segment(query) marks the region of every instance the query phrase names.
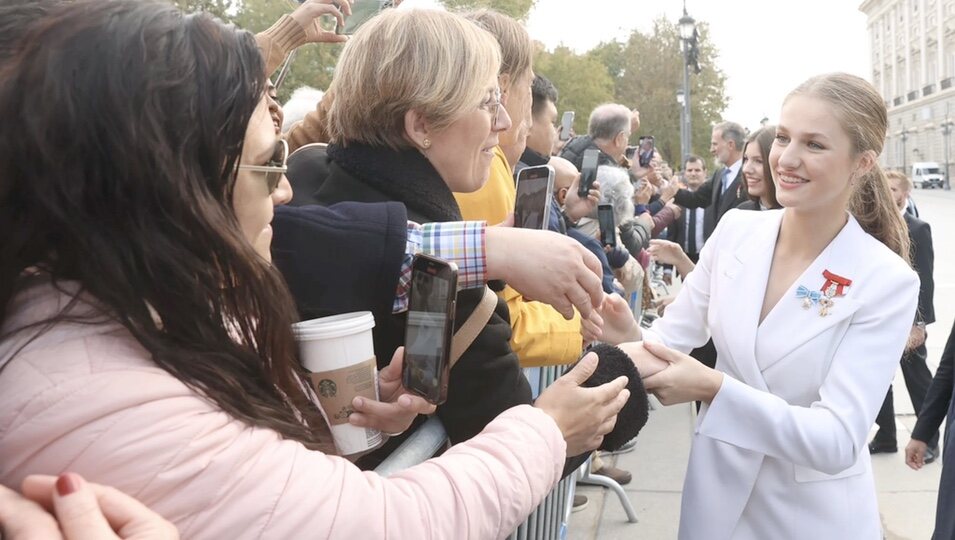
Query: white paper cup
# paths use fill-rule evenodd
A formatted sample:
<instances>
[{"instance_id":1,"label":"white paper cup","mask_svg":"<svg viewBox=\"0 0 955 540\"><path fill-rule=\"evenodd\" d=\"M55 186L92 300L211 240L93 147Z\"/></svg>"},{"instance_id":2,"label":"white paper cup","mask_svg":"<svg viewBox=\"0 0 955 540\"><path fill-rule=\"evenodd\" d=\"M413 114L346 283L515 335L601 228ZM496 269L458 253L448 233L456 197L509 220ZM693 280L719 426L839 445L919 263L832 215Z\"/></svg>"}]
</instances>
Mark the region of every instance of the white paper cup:
<instances>
[{"instance_id":1,"label":"white paper cup","mask_svg":"<svg viewBox=\"0 0 955 540\"><path fill-rule=\"evenodd\" d=\"M352 400L357 396L377 401L379 397L376 360L374 352L372 333L374 318L371 312L365 311L320 318L293 324L292 329L299 348L302 364L308 371L324 417L329 425L335 443L341 455L349 455L375 448L383 442L382 435L378 430L353 426L348 423L348 417L353 411Z\"/></svg>"}]
</instances>

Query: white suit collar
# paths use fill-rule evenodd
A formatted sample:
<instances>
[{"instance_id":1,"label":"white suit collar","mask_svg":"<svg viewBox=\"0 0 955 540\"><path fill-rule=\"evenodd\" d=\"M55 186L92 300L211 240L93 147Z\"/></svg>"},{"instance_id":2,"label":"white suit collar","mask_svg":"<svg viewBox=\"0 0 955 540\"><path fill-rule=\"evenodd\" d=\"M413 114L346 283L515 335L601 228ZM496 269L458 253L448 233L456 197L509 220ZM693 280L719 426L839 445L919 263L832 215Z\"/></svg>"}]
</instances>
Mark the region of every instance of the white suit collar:
<instances>
[{"instance_id":1,"label":"white suit collar","mask_svg":"<svg viewBox=\"0 0 955 540\"><path fill-rule=\"evenodd\" d=\"M851 279L857 264L865 254L857 252L865 233L851 215L841 231L797 279L768 314L760 326L759 319L773 255L784 210L771 211L774 217L764 228L753 232L751 237L740 244L724 269L719 279L725 282L730 298L740 298L741 302L723 302L718 307L718 315L725 323L720 325L729 355L726 361L733 364L736 372L751 386L767 390L762 372L820 333L851 316L861 304L854 299L851 285L845 290L845 295L833 299L834 305L829 316L822 317L818 303L806 310L796 295L797 287L803 286L813 291L819 291L825 282L823 270ZM771 344L760 358L756 358L755 348L757 332Z\"/></svg>"}]
</instances>

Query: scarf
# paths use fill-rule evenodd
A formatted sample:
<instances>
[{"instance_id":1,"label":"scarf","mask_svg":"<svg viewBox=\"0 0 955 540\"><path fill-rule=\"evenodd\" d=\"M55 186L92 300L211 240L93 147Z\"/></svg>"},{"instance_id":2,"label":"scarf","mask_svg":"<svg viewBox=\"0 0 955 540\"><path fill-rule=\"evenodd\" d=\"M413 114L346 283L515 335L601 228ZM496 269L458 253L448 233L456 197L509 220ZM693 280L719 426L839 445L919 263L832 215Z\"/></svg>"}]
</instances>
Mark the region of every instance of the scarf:
<instances>
[{"instance_id":1,"label":"scarf","mask_svg":"<svg viewBox=\"0 0 955 540\"><path fill-rule=\"evenodd\" d=\"M396 201L401 202L412 212L423 215L437 222L462 221L461 212L450 190L434 167L422 153L415 149L396 150L386 147L375 147L353 142L345 146L334 143L328 145L327 152L329 158L353 176Z\"/></svg>"}]
</instances>

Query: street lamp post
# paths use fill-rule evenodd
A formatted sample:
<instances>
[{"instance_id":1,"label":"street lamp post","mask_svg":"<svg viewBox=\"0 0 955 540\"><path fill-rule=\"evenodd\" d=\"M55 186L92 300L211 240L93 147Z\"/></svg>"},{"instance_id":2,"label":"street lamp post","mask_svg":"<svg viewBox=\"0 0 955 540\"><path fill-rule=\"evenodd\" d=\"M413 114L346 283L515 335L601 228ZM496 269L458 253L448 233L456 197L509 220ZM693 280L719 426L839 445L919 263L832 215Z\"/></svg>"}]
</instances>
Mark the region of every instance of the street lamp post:
<instances>
[{"instance_id":1,"label":"street lamp post","mask_svg":"<svg viewBox=\"0 0 955 540\"><path fill-rule=\"evenodd\" d=\"M945 190L950 190L951 188L949 176L949 138L953 125L955 125L951 119L947 118L940 125L943 138L943 145L945 164Z\"/></svg>"},{"instance_id":2,"label":"street lamp post","mask_svg":"<svg viewBox=\"0 0 955 540\"><path fill-rule=\"evenodd\" d=\"M691 63L695 63L697 33L694 19L688 15L684 1L683 15L679 20L679 29L683 53L683 80L681 126L681 148L682 160L692 152L691 119L691 97L689 81L689 67Z\"/></svg>"},{"instance_id":3,"label":"street lamp post","mask_svg":"<svg viewBox=\"0 0 955 540\"><path fill-rule=\"evenodd\" d=\"M906 169L907 165L906 160L907 160L906 149L905 145L907 140L907 129L903 126L900 132L901 151L902 157L902 173L905 174Z\"/></svg>"},{"instance_id":4,"label":"street lamp post","mask_svg":"<svg viewBox=\"0 0 955 540\"><path fill-rule=\"evenodd\" d=\"M686 140L687 128L686 130L687 112L684 106L686 97L682 88L679 88L676 93L677 101L680 107L680 150L684 161L689 152Z\"/></svg>"}]
</instances>

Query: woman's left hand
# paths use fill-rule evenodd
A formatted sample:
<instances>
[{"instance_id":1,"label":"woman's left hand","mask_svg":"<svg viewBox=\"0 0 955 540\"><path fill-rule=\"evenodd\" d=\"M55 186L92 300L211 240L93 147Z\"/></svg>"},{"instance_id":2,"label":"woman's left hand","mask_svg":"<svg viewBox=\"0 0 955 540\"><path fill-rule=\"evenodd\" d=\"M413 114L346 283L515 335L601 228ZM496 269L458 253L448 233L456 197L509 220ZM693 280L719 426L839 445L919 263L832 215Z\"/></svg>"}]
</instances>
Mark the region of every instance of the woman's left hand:
<instances>
[{"instance_id":1,"label":"woman's left hand","mask_svg":"<svg viewBox=\"0 0 955 540\"><path fill-rule=\"evenodd\" d=\"M380 402L357 397L353 400L352 404L355 412L348 416L349 423L355 426L374 428L388 434L396 434L405 431L419 414L429 415L435 412L436 406L428 402L422 397L408 393L401 383L401 378L404 348L400 346L395 352L391 363L379 372L379 390Z\"/></svg>"},{"instance_id":2,"label":"woman's left hand","mask_svg":"<svg viewBox=\"0 0 955 540\"><path fill-rule=\"evenodd\" d=\"M627 302L620 296L616 294L605 294L603 302L596 311L600 317L597 321L585 319L581 320L581 333L586 342L599 341L613 345L626 342L637 341L641 339L640 329Z\"/></svg>"},{"instance_id":3,"label":"woman's left hand","mask_svg":"<svg viewBox=\"0 0 955 540\"><path fill-rule=\"evenodd\" d=\"M351 6L352 0L305 0L290 16L306 31L306 43L335 43L347 41L348 36L336 34L334 30L325 30L320 24L322 16L329 16L335 18L340 25L344 26L344 18L351 15Z\"/></svg>"},{"instance_id":4,"label":"woman's left hand","mask_svg":"<svg viewBox=\"0 0 955 540\"><path fill-rule=\"evenodd\" d=\"M644 341L643 345L645 349L656 357L669 363L669 367L643 380L645 389L657 396L662 404L669 405L693 401L700 401L708 403L716 396L722 384L723 374L716 370L709 368L690 356L671 349L661 344Z\"/></svg>"}]
</instances>

